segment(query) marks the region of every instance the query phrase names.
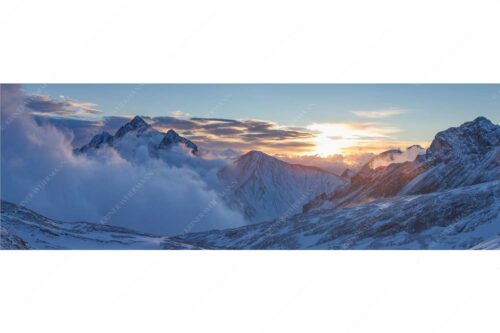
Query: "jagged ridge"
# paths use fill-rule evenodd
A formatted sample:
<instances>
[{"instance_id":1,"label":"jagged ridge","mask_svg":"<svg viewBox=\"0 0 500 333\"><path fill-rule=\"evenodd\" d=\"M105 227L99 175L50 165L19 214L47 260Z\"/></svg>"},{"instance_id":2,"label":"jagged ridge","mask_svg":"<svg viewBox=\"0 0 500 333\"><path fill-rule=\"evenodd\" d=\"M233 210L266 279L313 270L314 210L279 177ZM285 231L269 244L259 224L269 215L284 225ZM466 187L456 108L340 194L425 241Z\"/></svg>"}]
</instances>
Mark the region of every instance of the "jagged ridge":
<instances>
[{"instance_id":1,"label":"jagged ridge","mask_svg":"<svg viewBox=\"0 0 500 333\"><path fill-rule=\"evenodd\" d=\"M94 136L89 143L75 150L76 153L89 153L95 151L104 146L112 147L118 150L122 153L130 148L130 144L127 140L131 138L136 138L139 145L146 145L153 156L157 156L159 150L165 150L177 144L181 144L190 149L192 154L197 154L198 148L193 142L181 136L172 129L165 134L154 129L139 116L135 116L131 121L125 124L117 130L114 136L107 132L103 132ZM121 143L125 140L128 143Z\"/></svg>"}]
</instances>

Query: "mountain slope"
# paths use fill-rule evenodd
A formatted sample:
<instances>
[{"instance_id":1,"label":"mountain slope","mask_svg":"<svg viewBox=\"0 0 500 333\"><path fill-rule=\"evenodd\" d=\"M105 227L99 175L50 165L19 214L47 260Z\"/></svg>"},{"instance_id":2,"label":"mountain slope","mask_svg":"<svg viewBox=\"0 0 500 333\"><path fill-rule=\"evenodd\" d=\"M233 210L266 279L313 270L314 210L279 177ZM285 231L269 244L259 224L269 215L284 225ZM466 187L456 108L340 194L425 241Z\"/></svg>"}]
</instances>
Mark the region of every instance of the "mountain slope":
<instances>
[{"instance_id":1,"label":"mountain slope","mask_svg":"<svg viewBox=\"0 0 500 333\"><path fill-rule=\"evenodd\" d=\"M317 168L287 163L258 151L252 151L236 159L232 164L224 168L217 174L226 187L225 199L230 206L244 212L246 218L251 221L262 221L289 216L300 212L304 204L321 193L329 192L346 183L345 179Z\"/></svg>"},{"instance_id":2,"label":"mountain slope","mask_svg":"<svg viewBox=\"0 0 500 333\"><path fill-rule=\"evenodd\" d=\"M500 181L496 181L429 194L408 196L380 200L354 207L299 214L286 219L256 224L238 228L187 234L174 237L159 237L136 232L127 229L83 222L60 222L49 219L23 207L2 201L0 237L1 249L209 249L471 249L499 249L500 223Z\"/></svg>"},{"instance_id":3,"label":"mountain slope","mask_svg":"<svg viewBox=\"0 0 500 333\"><path fill-rule=\"evenodd\" d=\"M128 229L101 224L82 222L63 222L52 220L23 207L1 200L0 248L5 249L196 249L196 247L174 241L167 237L159 237L136 232Z\"/></svg>"},{"instance_id":4,"label":"mountain slope","mask_svg":"<svg viewBox=\"0 0 500 333\"><path fill-rule=\"evenodd\" d=\"M500 250L500 236L499 236L495 238L481 243L475 246L473 249L482 250Z\"/></svg>"},{"instance_id":5,"label":"mountain slope","mask_svg":"<svg viewBox=\"0 0 500 333\"><path fill-rule=\"evenodd\" d=\"M492 124L487 118L479 117L473 121L465 123L459 127L446 130L437 134L431 145L425 154L417 156L415 160L401 163L394 163L373 168L369 162L355 175L351 179L351 184L325 197L317 198L304 207L305 211L347 206L371 201L376 199L392 197L397 195L420 194L428 193L461 187L500 179L500 126Z\"/></svg>"},{"instance_id":6,"label":"mountain slope","mask_svg":"<svg viewBox=\"0 0 500 333\"><path fill-rule=\"evenodd\" d=\"M431 194L407 196L380 200L354 207L320 211L296 215L286 220L261 223L233 229L195 233L173 238L180 242L184 242L207 248L246 249L469 249L481 243L498 237L500 230L500 180Z\"/></svg>"}]
</instances>

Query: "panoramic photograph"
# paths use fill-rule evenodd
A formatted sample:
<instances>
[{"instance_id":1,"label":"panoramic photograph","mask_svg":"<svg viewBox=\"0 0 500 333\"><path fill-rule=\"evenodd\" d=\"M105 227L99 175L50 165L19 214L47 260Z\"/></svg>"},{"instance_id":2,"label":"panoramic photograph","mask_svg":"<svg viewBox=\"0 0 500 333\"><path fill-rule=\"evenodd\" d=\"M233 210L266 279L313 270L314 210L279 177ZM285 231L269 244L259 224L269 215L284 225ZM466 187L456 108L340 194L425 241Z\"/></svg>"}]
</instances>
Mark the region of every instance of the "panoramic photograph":
<instances>
[{"instance_id":1,"label":"panoramic photograph","mask_svg":"<svg viewBox=\"0 0 500 333\"><path fill-rule=\"evenodd\" d=\"M86 84L3 84L1 88L1 249L178 250L430 250L499 249L500 243L500 84Z\"/></svg>"}]
</instances>

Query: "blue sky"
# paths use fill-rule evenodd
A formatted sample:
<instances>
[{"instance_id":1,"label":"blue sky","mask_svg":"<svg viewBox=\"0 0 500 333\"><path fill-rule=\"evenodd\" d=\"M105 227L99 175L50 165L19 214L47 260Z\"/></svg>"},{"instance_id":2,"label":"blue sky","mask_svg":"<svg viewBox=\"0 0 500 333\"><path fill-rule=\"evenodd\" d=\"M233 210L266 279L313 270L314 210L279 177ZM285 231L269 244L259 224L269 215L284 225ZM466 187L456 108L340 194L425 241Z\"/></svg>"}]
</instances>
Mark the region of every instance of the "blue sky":
<instances>
[{"instance_id":1,"label":"blue sky","mask_svg":"<svg viewBox=\"0 0 500 333\"><path fill-rule=\"evenodd\" d=\"M101 113L85 116L92 117L131 115L161 116L174 115L188 117L243 119L259 119L274 122L282 126L308 127L312 124L325 123L368 123L399 129L390 135L404 142L430 142L437 132L452 126L457 126L478 116L485 116L495 123L500 122L500 85L463 85L459 84L425 85L400 84L388 85L298 84L183 84L136 85L132 84L56 84L54 85L24 85L23 89L28 94L47 95L54 99L61 98L82 102L94 103Z\"/></svg>"}]
</instances>

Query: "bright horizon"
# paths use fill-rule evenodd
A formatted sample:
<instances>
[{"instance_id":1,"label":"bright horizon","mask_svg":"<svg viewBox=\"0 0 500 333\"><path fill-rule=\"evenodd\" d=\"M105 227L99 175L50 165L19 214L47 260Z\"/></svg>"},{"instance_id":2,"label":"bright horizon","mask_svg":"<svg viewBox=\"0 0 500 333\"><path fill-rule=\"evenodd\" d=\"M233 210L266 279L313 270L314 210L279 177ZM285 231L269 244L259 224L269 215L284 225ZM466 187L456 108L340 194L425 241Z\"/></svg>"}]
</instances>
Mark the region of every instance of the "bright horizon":
<instances>
[{"instance_id":1,"label":"bright horizon","mask_svg":"<svg viewBox=\"0 0 500 333\"><path fill-rule=\"evenodd\" d=\"M252 150L260 150L270 154L289 156L304 156L315 155L326 157L340 154L377 153L388 149L403 148L415 144L428 146L437 132L483 116L498 124L500 118L500 85L411 85L287 84L234 84L194 85L174 84L144 85L57 84L53 85L23 85L24 94L29 97L28 105L39 118L49 118L75 130L75 135L84 141L97 132L104 129L112 131L128 119L136 115L142 116L158 130L165 131L171 128L209 150L221 150L232 149L243 153ZM80 132L87 125L88 131Z\"/></svg>"}]
</instances>

